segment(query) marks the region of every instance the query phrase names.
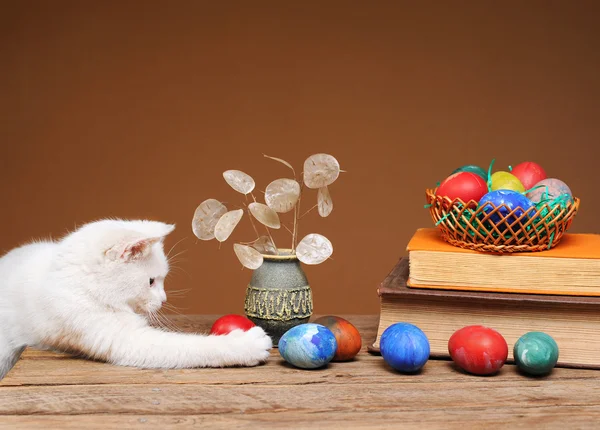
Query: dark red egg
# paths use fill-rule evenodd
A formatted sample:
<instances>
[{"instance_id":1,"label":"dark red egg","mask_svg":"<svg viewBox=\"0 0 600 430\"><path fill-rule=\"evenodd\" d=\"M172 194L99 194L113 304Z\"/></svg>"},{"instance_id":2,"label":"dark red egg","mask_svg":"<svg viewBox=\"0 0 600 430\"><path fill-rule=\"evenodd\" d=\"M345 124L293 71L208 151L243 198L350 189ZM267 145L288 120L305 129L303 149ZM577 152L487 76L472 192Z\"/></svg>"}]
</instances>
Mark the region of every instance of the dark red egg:
<instances>
[{"instance_id":1,"label":"dark red egg","mask_svg":"<svg viewBox=\"0 0 600 430\"><path fill-rule=\"evenodd\" d=\"M530 190L535 185L542 180L547 179L546 173L542 167L538 164L534 162L523 162L514 167L510 173L518 178L523 185L526 190Z\"/></svg>"},{"instance_id":2,"label":"dark red egg","mask_svg":"<svg viewBox=\"0 0 600 430\"><path fill-rule=\"evenodd\" d=\"M251 320L244 316L235 314L230 314L221 317L216 320L211 327L210 334L217 335L222 335L227 334L234 330L239 329L246 331L255 326L255 325Z\"/></svg>"},{"instance_id":3,"label":"dark red egg","mask_svg":"<svg viewBox=\"0 0 600 430\"><path fill-rule=\"evenodd\" d=\"M448 197L451 200L459 198L465 203L473 200L477 202L488 192L487 183L481 176L471 172L459 172L451 175L444 180L437 189L436 195Z\"/></svg>"},{"instance_id":4,"label":"dark red egg","mask_svg":"<svg viewBox=\"0 0 600 430\"><path fill-rule=\"evenodd\" d=\"M505 362L508 356L508 346L506 341L500 333L493 329L479 325L467 326L456 331L450 338L448 344L448 350L454 362L464 370L470 373L478 375L490 375L498 372Z\"/></svg>"},{"instance_id":5,"label":"dark red egg","mask_svg":"<svg viewBox=\"0 0 600 430\"><path fill-rule=\"evenodd\" d=\"M356 356L362 347L362 342L360 334L356 327L348 321L340 317L329 315L327 316L323 316L311 322L323 325L333 332L337 342L337 347L336 352L332 361L346 361L350 360Z\"/></svg>"}]
</instances>

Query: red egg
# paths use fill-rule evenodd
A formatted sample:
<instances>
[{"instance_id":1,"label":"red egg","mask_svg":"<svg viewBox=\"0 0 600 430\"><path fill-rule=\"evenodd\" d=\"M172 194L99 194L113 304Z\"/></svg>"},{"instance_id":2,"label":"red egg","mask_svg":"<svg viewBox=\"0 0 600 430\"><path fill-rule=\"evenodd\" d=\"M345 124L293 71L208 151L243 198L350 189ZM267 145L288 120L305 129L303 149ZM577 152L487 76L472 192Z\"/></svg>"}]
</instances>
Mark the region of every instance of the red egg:
<instances>
[{"instance_id":1,"label":"red egg","mask_svg":"<svg viewBox=\"0 0 600 430\"><path fill-rule=\"evenodd\" d=\"M222 335L227 334L234 330L239 329L246 331L255 326L255 324L245 316L235 314L231 314L220 317L216 320L211 327L210 334L217 335Z\"/></svg>"},{"instance_id":2,"label":"red egg","mask_svg":"<svg viewBox=\"0 0 600 430\"><path fill-rule=\"evenodd\" d=\"M518 178L525 188L526 190L530 190L536 184L540 181L546 179L547 177L546 173L542 167L538 164L533 162L524 162L519 164L512 169L511 173Z\"/></svg>"},{"instance_id":3,"label":"red egg","mask_svg":"<svg viewBox=\"0 0 600 430\"><path fill-rule=\"evenodd\" d=\"M448 344L448 350L455 363L464 370L470 373L478 375L488 375L496 373L504 364L508 355L508 348L505 338L498 332L490 328L478 325L474 325L465 327L456 331L450 338Z\"/></svg>"},{"instance_id":4,"label":"red egg","mask_svg":"<svg viewBox=\"0 0 600 430\"><path fill-rule=\"evenodd\" d=\"M332 361L346 361L350 360L356 356L362 347L362 342L360 334L356 327L348 321L340 317L334 316L324 316L313 321L314 323L324 325L332 331L337 341L337 347L336 352Z\"/></svg>"},{"instance_id":5,"label":"red egg","mask_svg":"<svg viewBox=\"0 0 600 430\"><path fill-rule=\"evenodd\" d=\"M448 197L451 201L459 197L464 203L466 203L472 200L477 202L488 192L487 183L482 177L474 173L468 172L459 172L449 176L441 183L436 192L436 195Z\"/></svg>"}]
</instances>

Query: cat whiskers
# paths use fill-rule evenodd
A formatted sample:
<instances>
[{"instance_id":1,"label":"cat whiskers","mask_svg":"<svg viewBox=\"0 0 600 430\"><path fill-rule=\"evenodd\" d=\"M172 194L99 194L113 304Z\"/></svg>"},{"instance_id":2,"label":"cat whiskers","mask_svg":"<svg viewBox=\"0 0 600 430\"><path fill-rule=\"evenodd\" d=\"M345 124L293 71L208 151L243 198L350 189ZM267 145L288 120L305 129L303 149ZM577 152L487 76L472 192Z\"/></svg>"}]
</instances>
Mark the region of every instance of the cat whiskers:
<instances>
[{"instance_id":1,"label":"cat whiskers","mask_svg":"<svg viewBox=\"0 0 600 430\"><path fill-rule=\"evenodd\" d=\"M185 253L188 250L183 250L172 256L168 256L167 259L169 265L173 263L176 263L182 260L175 260L177 257Z\"/></svg>"},{"instance_id":2,"label":"cat whiskers","mask_svg":"<svg viewBox=\"0 0 600 430\"><path fill-rule=\"evenodd\" d=\"M149 319L161 329L164 329L168 331L181 332L182 330L178 327L163 314L162 314L160 310L155 310L157 311L148 312Z\"/></svg>"},{"instance_id":3,"label":"cat whiskers","mask_svg":"<svg viewBox=\"0 0 600 430\"><path fill-rule=\"evenodd\" d=\"M183 331L175 322L162 312L162 310L158 310L157 313L162 320L165 325L165 326L169 327L172 331L177 332L181 332Z\"/></svg>"},{"instance_id":4,"label":"cat whiskers","mask_svg":"<svg viewBox=\"0 0 600 430\"><path fill-rule=\"evenodd\" d=\"M165 291L167 295L167 297L182 297L192 290L193 289L189 288L187 289L173 290ZM164 303L167 304L169 303Z\"/></svg>"},{"instance_id":5,"label":"cat whiskers","mask_svg":"<svg viewBox=\"0 0 600 430\"><path fill-rule=\"evenodd\" d=\"M177 307L169 303L163 303L163 308L167 310L176 314L177 314L178 319L184 319L188 322L192 324L193 324L194 321L185 314L180 311L187 310L187 308L183 308Z\"/></svg>"},{"instance_id":6,"label":"cat whiskers","mask_svg":"<svg viewBox=\"0 0 600 430\"><path fill-rule=\"evenodd\" d=\"M171 253L177 245L181 243L184 240L188 238L186 237L183 238L177 242L171 247L169 251L166 255L166 256L168 259Z\"/></svg>"}]
</instances>

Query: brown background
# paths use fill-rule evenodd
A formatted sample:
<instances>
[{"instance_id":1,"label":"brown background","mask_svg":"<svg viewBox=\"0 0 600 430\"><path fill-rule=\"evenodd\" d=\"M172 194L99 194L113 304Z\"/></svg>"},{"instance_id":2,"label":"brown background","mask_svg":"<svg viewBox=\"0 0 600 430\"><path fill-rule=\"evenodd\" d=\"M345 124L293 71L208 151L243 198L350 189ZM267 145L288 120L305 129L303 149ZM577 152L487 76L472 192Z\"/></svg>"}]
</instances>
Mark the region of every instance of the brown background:
<instances>
[{"instance_id":1,"label":"brown background","mask_svg":"<svg viewBox=\"0 0 600 430\"><path fill-rule=\"evenodd\" d=\"M1 97L0 248L5 251L34 237L58 237L81 223L104 217L151 218L179 224L166 244L184 252L167 288L193 288L186 298L172 301L186 313L216 313L243 312L244 291L251 272L241 271L229 242L219 250L216 242L199 242L192 234L190 224L195 207L209 196L235 204L241 198L222 181L221 172L237 168L253 175L262 189L269 181L289 174L284 167L261 157L263 153L285 158L300 169L307 155L323 151L335 155L347 172L331 188L336 208L328 220L313 214L303 220L300 233L319 232L333 240L334 260L305 269L314 289L316 313L374 313L379 309L375 288L397 261L415 228L432 225L424 205L424 190L462 164L474 163L486 166L495 156L499 170L529 159L541 163L551 176L563 178L582 200L581 210L571 231L599 233L600 204L597 197L600 129L600 31L597 2L516 1L512 2L275 2L126 2L3 1L1 16ZM251 230L246 219L232 240L252 240ZM285 244L290 237L281 232L275 239ZM313 191L305 201L317 199Z\"/></svg>"}]
</instances>

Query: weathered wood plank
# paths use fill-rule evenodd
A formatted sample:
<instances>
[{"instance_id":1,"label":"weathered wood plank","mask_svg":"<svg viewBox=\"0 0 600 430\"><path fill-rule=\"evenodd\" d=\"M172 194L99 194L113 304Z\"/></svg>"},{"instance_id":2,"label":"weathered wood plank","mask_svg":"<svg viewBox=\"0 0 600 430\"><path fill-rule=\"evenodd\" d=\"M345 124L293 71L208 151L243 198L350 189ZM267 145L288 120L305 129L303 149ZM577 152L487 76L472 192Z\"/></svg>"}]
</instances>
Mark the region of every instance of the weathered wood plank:
<instances>
[{"instance_id":1,"label":"weathered wood plank","mask_svg":"<svg viewBox=\"0 0 600 430\"><path fill-rule=\"evenodd\" d=\"M395 372L388 367L380 356L374 356L362 351L353 362L331 363L325 368L311 371L297 369L286 364L275 349L266 365L253 368L164 370L122 367L80 359L74 359L58 362L52 359L21 360L4 380L0 381L0 388L10 386L100 384L185 384L208 385L242 384L284 385L325 384L354 384L369 383L392 384L400 383L443 382L451 383L458 379L477 379L477 377L464 374L455 368L451 361L437 360L430 360L420 374L407 376ZM553 370L551 375L535 380L540 384L549 384L585 378L594 378L599 376L598 371L563 369ZM484 379L491 383L506 383L517 381L522 381L525 377L517 372L515 366L506 365L498 375Z\"/></svg>"},{"instance_id":2,"label":"weathered wood plank","mask_svg":"<svg viewBox=\"0 0 600 430\"><path fill-rule=\"evenodd\" d=\"M251 428L279 429L290 428L303 430L348 428L355 429L388 429L392 428L413 429L438 428L462 430L472 428L500 429L511 428L542 428L546 429L593 428L594 422L600 419L600 407L545 407L512 405L486 409L466 406L460 410L428 410L426 414L419 410L407 411L393 411L387 410L323 412L282 411L274 413L266 412L247 414L185 415L85 415L75 416L55 415L1 416L0 428L21 429L43 429L54 428L67 429L145 428L176 429L197 427L215 429L228 429L233 430Z\"/></svg>"},{"instance_id":3,"label":"weathered wood plank","mask_svg":"<svg viewBox=\"0 0 600 430\"><path fill-rule=\"evenodd\" d=\"M98 385L6 387L0 391L0 415L47 414L83 415L90 414L133 414L164 415L263 413L276 413L284 411L317 412L363 411L412 411L419 410L426 414L431 410L441 409L459 411L467 406L481 408L512 407L517 404L542 408L547 407L600 407L600 394L597 389L597 381L592 379L572 380L567 384L540 384L535 380L499 384L472 378L464 378L451 384L428 382L402 384L306 385L300 387L292 385L223 385L219 386L165 385L154 387L147 385Z\"/></svg>"}]
</instances>

